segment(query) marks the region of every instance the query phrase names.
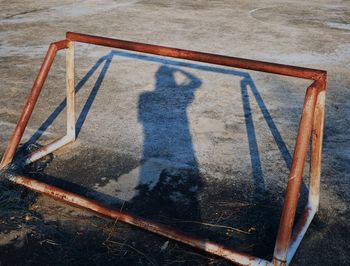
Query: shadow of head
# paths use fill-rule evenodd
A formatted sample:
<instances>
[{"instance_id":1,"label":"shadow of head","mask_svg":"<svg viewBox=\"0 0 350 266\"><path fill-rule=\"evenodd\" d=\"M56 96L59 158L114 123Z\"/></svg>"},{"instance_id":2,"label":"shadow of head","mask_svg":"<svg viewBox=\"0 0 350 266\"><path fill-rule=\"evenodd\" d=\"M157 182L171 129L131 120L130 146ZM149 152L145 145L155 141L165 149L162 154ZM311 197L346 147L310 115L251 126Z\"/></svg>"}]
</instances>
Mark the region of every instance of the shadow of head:
<instances>
[{"instance_id":1,"label":"shadow of head","mask_svg":"<svg viewBox=\"0 0 350 266\"><path fill-rule=\"evenodd\" d=\"M156 86L155 90L172 89L177 89L182 90L181 93L195 93L196 89L200 87L202 83L199 79L190 73L181 69L170 66L165 65L161 65L155 75L156 81Z\"/></svg>"},{"instance_id":2,"label":"shadow of head","mask_svg":"<svg viewBox=\"0 0 350 266\"><path fill-rule=\"evenodd\" d=\"M155 74L155 86L154 90L142 94L139 99L139 109L143 112L161 113L159 112L175 113L179 111L185 111L188 105L193 101L196 90L199 89L202 83L201 80L190 73L181 69L165 65L161 65ZM154 108L150 109L151 105Z\"/></svg>"}]
</instances>

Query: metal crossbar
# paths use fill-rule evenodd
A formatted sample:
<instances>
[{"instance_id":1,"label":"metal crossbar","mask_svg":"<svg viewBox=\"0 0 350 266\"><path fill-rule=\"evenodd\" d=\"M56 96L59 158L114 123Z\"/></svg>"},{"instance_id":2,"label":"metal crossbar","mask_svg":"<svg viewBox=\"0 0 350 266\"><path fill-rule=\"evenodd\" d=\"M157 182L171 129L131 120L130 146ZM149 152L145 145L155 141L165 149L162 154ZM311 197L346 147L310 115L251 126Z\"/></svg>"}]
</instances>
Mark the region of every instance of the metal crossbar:
<instances>
[{"instance_id":1,"label":"metal crossbar","mask_svg":"<svg viewBox=\"0 0 350 266\"><path fill-rule=\"evenodd\" d=\"M134 42L89 35L79 33L67 32L65 40L51 43L24 107L15 129L10 139L0 165L0 169L11 174L6 175L12 182L63 201L95 212L102 215L127 223L205 251L224 258L240 265L288 265L291 261L319 206L319 196L321 165L324 118L325 109L326 71L225 56L167 47ZM312 84L307 88L296 141L291 169L288 181L272 262L242 253L218 244L182 233L168 227L109 207L83 196L69 192L49 184L21 175L11 173L10 166L35 105L57 52L62 49L66 49L67 126L67 132L65 136L29 154L25 159L24 164L29 164L74 141L76 137L75 126L74 54L74 42L85 43L163 56L208 63L282 75L313 80ZM308 202L298 222L294 225L295 216L306 157L311 137L311 147L310 180Z\"/></svg>"}]
</instances>

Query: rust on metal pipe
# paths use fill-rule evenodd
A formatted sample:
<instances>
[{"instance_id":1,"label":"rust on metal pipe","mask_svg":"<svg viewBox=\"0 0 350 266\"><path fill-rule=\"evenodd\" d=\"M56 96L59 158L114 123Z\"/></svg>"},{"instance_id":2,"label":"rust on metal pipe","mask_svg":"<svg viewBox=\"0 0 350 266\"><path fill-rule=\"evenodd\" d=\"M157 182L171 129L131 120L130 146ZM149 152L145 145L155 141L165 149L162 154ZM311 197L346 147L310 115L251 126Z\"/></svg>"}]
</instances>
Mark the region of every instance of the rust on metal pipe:
<instances>
[{"instance_id":1,"label":"rust on metal pipe","mask_svg":"<svg viewBox=\"0 0 350 266\"><path fill-rule=\"evenodd\" d=\"M291 246L293 242L295 242L303 227L306 223L306 222L310 216L311 216L313 211L311 207L307 206L304 210L302 214L299 219L298 224L293 231L293 232L290 243L291 243Z\"/></svg>"},{"instance_id":2,"label":"rust on metal pipe","mask_svg":"<svg viewBox=\"0 0 350 266\"><path fill-rule=\"evenodd\" d=\"M297 224L293 231L288 250L287 259L287 265L290 263L301 241L318 209L319 203L319 196L320 180L321 166L322 148L325 104L326 82L326 77L323 79L318 81L317 87L318 89L317 94L317 98L314 111L312 130L312 141L310 165L310 175L309 190L308 203Z\"/></svg>"},{"instance_id":3,"label":"rust on metal pipe","mask_svg":"<svg viewBox=\"0 0 350 266\"><path fill-rule=\"evenodd\" d=\"M107 217L130 224L180 242L184 243L193 247L227 259L240 265L271 265L271 263L265 260L232 250L223 246L209 241L184 234L158 223L157 223L128 214L115 209L112 209L86 197L72 193L56 187L25 176L12 176L8 179L15 183L21 185L34 191L42 193L54 198L68 203L72 205L85 208Z\"/></svg>"},{"instance_id":4,"label":"rust on metal pipe","mask_svg":"<svg viewBox=\"0 0 350 266\"><path fill-rule=\"evenodd\" d=\"M225 258L233 262L243 265L288 265L300 243L318 208L320 180L323 133L325 105L326 71L285 65L186 50L155 45L120 40L68 32L67 39L52 43L49 48L26 102L18 122L9 142L0 165L0 170L11 162L38 98L56 54L58 50L68 48L66 62L67 69L66 73L67 95L67 136L53 142L30 154L26 159L25 163L30 163L65 145L70 142L75 140L74 89L74 41L123 49L157 55L177 58L264 72L315 80L307 90L306 94L293 156L293 161L286 191L285 199L272 262L244 254L211 242L184 234L160 224L145 220L110 208L87 198L61 189L24 176L11 176L10 180L35 191L40 192L74 205L88 209L108 217L113 218L178 241ZM292 231L305 161L311 135L312 133L312 145L310 171L310 184L308 204L292 234Z\"/></svg>"},{"instance_id":5,"label":"rust on metal pipe","mask_svg":"<svg viewBox=\"0 0 350 266\"><path fill-rule=\"evenodd\" d=\"M319 89L316 103L313 121L312 138L311 156L310 171L309 200L309 204L312 204L316 210L318 209L319 201L320 180L321 168L322 153L323 131L324 123L325 107L326 81L326 77L320 81Z\"/></svg>"},{"instance_id":6,"label":"rust on metal pipe","mask_svg":"<svg viewBox=\"0 0 350 266\"><path fill-rule=\"evenodd\" d=\"M315 215L317 210L312 206L307 205L298 221L297 225L293 231L292 235L288 249L288 252L286 260L286 265L289 265L300 243L313 219Z\"/></svg>"},{"instance_id":7,"label":"rust on metal pipe","mask_svg":"<svg viewBox=\"0 0 350 266\"><path fill-rule=\"evenodd\" d=\"M66 40L62 40L55 42L54 42L50 45L54 45L56 47L56 51L68 48L69 42L69 41L65 39Z\"/></svg>"},{"instance_id":8,"label":"rust on metal pipe","mask_svg":"<svg viewBox=\"0 0 350 266\"><path fill-rule=\"evenodd\" d=\"M311 134L312 124L318 89L318 81L314 81L312 85L307 88L304 104L300 122L293 157L293 161L285 195L284 204L274 252L274 261L275 265L285 265L287 254L293 226L295 215L300 189L306 156Z\"/></svg>"},{"instance_id":9,"label":"rust on metal pipe","mask_svg":"<svg viewBox=\"0 0 350 266\"><path fill-rule=\"evenodd\" d=\"M86 43L122 49L158 55L202 62L245 69L271 73L308 79L316 80L324 76L326 71L307 68L286 65L266 62L240 58L226 56L200 52L175 48L128 41L121 40L89 35L85 34L71 32L67 32L66 36L69 40Z\"/></svg>"},{"instance_id":10,"label":"rust on metal pipe","mask_svg":"<svg viewBox=\"0 0 350 266\"><path fill-rule=\"evenodd\" d=\"M0 165L0 169L4 168L7 165L11 162L18 146L33 110L45 81L58 49L62 49L67 42L65 41L66 40L50 44L47 52L38 74L35 80L22 112L15 129L12 135L2 159Z\"/></svg>"}]
</instances>

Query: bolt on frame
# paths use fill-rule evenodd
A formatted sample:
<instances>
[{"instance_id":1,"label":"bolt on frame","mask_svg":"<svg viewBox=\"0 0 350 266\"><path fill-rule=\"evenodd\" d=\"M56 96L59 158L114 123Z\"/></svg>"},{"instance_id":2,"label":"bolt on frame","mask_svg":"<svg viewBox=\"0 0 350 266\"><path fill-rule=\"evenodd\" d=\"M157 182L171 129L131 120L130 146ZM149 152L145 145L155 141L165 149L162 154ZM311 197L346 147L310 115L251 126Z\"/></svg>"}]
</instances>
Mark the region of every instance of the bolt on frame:
<instances>
[{"instance_id":1,"label":"bolt on frame","mask_svg":"<svg viewBox=\"0 0 350 266\"><path fill-rule=\"evenodd\" d=\"M64 146L75 141L76 136L75 127L74 43L79 42L169 57L264 72L312 80L312 84L307 88L296 141L291 169L288 181L281 218L272 261L261 259L206 240L191 236L157 223L111 208L89 198L69 192L54 186L23 175L9 174L9 178L12 182L63 201L95 212L102 215L127 223L205 251L224 258L239 265L265 265L284 266L290 263L319 206L319 196L325 104L326 80L327 75L326 71L225 56L167 47L114 39L71 32L67 32L65 40L51 43L31 90L19 119L2 158L0 169L8 171L24 132L54 59L58 50L66 49L67 132L65 136L29 154L25 159L24 164L28 165ZM295 216L306 157L311 139L311 151L310 180L308 202L299 220L295 225Z\"/></svg>"}]
</instances>

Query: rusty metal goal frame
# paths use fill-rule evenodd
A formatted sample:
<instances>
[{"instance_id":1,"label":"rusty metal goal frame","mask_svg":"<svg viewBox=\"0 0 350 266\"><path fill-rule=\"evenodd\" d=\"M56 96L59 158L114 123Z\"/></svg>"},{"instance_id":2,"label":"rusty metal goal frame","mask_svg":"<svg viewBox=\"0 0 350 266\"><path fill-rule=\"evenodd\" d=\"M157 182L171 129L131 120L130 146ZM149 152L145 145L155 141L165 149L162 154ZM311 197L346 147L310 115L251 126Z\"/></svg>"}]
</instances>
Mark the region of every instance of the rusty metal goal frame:
<instances>
[{"instance_id":1,"label":"rusty metal goal frame","mask_svg":"<svg viewBox=\"0 0 350 266\"><path fill-rule=\"evenodd\" d=\"M225 56L148 44L120 40L71 32L67 32L65 40L51 43L16 126L7 146L0 165L1 170L9 173L8 179L17 184L77 206L85 208L107 217L121 221L186 244L224 258L232 262L242 265L288 265L291 261L319 206L319 196L321 165L324 118L325 109L326 71ZM78 42L110 47L150 54L245 69L300 78L312 80L312 84L307 88L293 155L293 159L286 190L285 198L272 261L261 259L212 242L185 234L158 223L116 210L83 196L72 193L46 183L21 175L11 173L10 166L29 120L56 54L58 50L66 49L67 132L65 136L29 154L23 163L27 165L74 141L76 137L75 126L74 48L74 42ZM295 216L306 157L309 147L311 138L310 175L308 202L298 221L294 227Z\"/></svg>"}]
</instances>

